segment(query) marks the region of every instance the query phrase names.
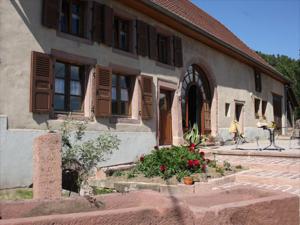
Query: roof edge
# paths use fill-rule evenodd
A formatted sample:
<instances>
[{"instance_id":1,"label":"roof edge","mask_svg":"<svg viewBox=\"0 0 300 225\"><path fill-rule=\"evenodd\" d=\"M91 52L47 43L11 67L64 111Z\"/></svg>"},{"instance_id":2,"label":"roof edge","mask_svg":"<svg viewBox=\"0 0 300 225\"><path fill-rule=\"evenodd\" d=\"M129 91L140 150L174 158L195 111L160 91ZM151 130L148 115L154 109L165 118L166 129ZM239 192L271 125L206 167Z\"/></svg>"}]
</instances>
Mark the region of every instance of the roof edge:
<instances>
[{"instance_id":1,"label":"roof edge","mask_svg":"<svg viewBox=\"0 0 300 225\"><path fill-rule=\"evenodd\" d=\"M183 18L173 13L153 2L148 0L140 0L143 4L156 10L179 22L184 25L206 37L226 48L238 54L244 58L245 59L253 63L259 67L269 72L269 75L277 76L272 78L278 78L281 82L290 84L292 82L291 81L278 71L272 67L271 66L267 66L240 50L233 46L223 41L222 40L197 26L189 22Z\"/></svg>"}]
</instances>

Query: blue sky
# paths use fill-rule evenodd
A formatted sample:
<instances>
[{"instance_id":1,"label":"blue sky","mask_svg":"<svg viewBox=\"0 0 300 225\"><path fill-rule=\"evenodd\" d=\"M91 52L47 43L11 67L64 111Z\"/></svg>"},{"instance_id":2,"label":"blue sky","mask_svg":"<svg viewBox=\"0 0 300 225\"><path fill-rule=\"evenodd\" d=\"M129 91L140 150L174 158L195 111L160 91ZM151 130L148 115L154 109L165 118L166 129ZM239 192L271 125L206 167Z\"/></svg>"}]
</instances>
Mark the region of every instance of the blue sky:
<instances>
[{"instance_id":1,"label":"blue sky","mask_svg":"<svg viewBox=\"0 0 300 225\"><path fill-rule=\"evenodd\" d=\"M283 54L295 59L299 59L300 49L300 0L192 0L192 2L218 20L233 32L251 48L257 50L270 54Z\"/></svg>"}]
</instances>

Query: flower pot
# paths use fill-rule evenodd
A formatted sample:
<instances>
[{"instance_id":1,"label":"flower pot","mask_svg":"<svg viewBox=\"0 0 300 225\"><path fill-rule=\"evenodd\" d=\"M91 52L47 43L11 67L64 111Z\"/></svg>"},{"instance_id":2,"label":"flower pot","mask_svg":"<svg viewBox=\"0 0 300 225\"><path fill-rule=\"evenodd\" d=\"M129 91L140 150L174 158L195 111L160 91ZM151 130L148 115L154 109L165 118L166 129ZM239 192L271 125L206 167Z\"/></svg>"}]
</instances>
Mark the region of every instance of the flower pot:
<instances>
[{"instance_id":1,"label":"flower pot","mask_svg":"<svg viewBox=\"0 0 300 225\"><path fill-rule=\"evenodd\" d=\"M193 181L192 177L184 177L183 180L184 184L189 185L193 185L194 181Z\"/></svg>"}]
</instances>

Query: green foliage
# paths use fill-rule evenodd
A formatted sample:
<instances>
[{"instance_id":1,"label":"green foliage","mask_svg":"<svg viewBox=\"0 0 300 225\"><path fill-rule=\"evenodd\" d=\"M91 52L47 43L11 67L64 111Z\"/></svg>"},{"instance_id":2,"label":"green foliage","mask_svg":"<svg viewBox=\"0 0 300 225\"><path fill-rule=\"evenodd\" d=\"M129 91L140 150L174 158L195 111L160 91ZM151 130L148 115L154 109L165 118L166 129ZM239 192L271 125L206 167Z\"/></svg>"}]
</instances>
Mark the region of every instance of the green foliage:
<instances>
[{"instance_id":1,"label":"green foliage","mask_svg":"<svg viewBox=\"0 0 300 225\"><path fill-rule=\"evenodd\" d=\"M62 139L62 161L63 167L68 167L75 163L81 166L74 168L79 171L80 181L85 181L94 167L100 162L107 160L107 156L111 155L114 150L118 150L118 147L121 141L115 135L107 134L108 133L98 135L98 137L92 139L86 140L82 140L85 134L86 126L86 122L76 121L70 119L66 119L63 123L61 127Z\"/></svg>"},{"instance_id":2,"label":"green foliage","mask_svg":"<svg viewBox=\"0 0 300 225\"><path fill-rule=\"evenodd\" d=\"M92 186L94 196L95 195L99 195L113 193L114 191L113 189L107 188L101 188L94 186Z\"/></svg>"},{"instance_id":3,"label":"green foliage","mask_svg":"<svg viewBox=\"0 0 300 225\"><path fill-rule=\"evenodd\" d=\"M300 59L296 60L284 55L271 55L265 54L261 52L257 52L261 57L277 70L281 73L288 79L291 81L292 88L299 102L300 96ZM298 118L299 120L300 116L300 109L298 106L298 110L297 108L295 114L296 119Z\"/></svg>"},{"instance_id":4,"label":"green foliage","mask_svg":"<svg viewBox=\"0 0 300 225\"><path fill-rule=\"evenodd\" d=\"M130 179L136 177L138 172L136 169L136 168L129 170L127 174L127 179Z\"/></svg>"},{"instance_id":5,"label":"green foliage","mask_svg":"<svg viewBox=\"0 0 300 225\"><path fill-rule=\"evenodd\" d=\"M113 176L118 177L123 175L123 172L119 170L118 170L114 172L113 175Z\"/></svg>"},{"instance_id":6,"label":"green foliage","mask_svg":"<svg viewBox=\"0 0 300 225\"><path fill-rule=\"evenodd\" d=\"M231 165L228 161L223 161L223 168L228 171L232 170Z\"/></svg>"},{"instance_id":7,"label":"green foliage","mask_svg":"<svg viewBox=\"0 0 300 225\"><path fill-rule=\"evenodd\" d=\"M238 169L242 169L243 168L242 165L236 165L235 168Z\"/></svg>"},{"instance_id":8,"label":"green foliage","mask_svg":"<svg viewBox=\"0 0 300 225\"><path fill-rule=\"evenodd\" d=\"M216 172L221 174L223 177L225 173L224 168L220 166L216 166Z\"/></svg>"},{"instance_id":9,"label":"green foliage","mask_svg":"<svg viewBox=\"0 0 300 225\"><path fill-rule=\"evenodd\" d=\"M149 154L144 156L143 159L138 162L136 167L139 172L143 173L145 177L149 177L160 176L164 179L167 179L173 176L176 176L178 180L189 174L196 173L201 173L203 168L207 165L203 154L202 156L199 152L191 151L185 146L174 146L170 148L155 149Z\"/></svg>"},{"instance_id":10,"label":"green foliage","mask_svg":"<svg viewBox=\"0 0 300 225\"><path fill-rule=\"evenodd\" d=\"M201 139L199 133L198 125L195 123L191 129L184 134L184 138L187 143L192 144L192 143L196 145L200 144L201 143Z\"/></svg>"}]
</instances>

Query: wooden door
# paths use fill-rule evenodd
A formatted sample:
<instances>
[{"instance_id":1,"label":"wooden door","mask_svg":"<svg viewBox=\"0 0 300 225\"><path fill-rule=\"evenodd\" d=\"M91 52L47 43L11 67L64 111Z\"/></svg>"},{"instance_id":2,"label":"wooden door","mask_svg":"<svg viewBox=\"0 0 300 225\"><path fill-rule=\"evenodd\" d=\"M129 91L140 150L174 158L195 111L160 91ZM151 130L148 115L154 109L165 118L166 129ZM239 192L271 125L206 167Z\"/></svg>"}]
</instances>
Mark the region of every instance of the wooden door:
<instances>
[{"instance_id":1,"label":"wooden door","mask_svg":"<svg viewBox=\"0 0 300 225\"><path fill-rule=\"evenodd\" d=\"M282 97L278 95L273 94L273 107L274 121L276 125L276 127L280 130L281 130L282 124Z\"/></svg>"},{"instance_id":2,"label":"wooden door","mask_svg":"<svg viewBox=\"0 0 300 225\"><path fill-rule=\"evenodd\" d=\"M162 145L171 145L172 143L172 118L171 114L172 98L172 92L164 90L160 90L159 105L159 144Z\"/></svg>"}]
</instances>

